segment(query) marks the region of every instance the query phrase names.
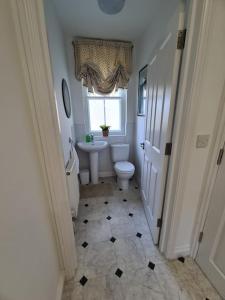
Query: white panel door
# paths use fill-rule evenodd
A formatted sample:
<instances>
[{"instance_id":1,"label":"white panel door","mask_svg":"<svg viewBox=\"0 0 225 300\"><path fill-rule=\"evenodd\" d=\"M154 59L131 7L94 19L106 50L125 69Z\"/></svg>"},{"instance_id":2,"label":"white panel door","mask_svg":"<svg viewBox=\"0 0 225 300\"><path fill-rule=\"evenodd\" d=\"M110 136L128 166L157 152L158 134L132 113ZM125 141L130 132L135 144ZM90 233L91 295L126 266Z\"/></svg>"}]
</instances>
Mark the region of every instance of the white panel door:
<instances>
[{"instance_id":1,"label":"white panel door","mask_svg":"<svg viewBox=\"0 0 225 300\"><path fill-rule=\"evenodd\" d=\"M225 297L225 158L223 158L222 162L219 168L211 195L211 199L209 208L204 228L203 238L198 251L197 258L197 262L200 266L203 271L207 276L212 283L219 292L224 299Z\"/></svg>"},{"instance_id":2,"label":"white panel door","mask_svg":"<svg viewBox=\"0 0 225 300\"><path fill-rule=\"evenodd\" d=\"M165 154L166 143L171 142L172 128L178 78L181 55L181 50L177 50L177 39L178 29L183 29L183 14L180 14L176 22L158 51L156 55L148 67L148 74L147 83L148 87L145 140L144 147L144 157L142 169L142 177L141 184L142 196L147 218L155 245L159 239L160 225L159 223L162 215L162 211L168 163L168 158Z\"/></svg>"}]
</instances>

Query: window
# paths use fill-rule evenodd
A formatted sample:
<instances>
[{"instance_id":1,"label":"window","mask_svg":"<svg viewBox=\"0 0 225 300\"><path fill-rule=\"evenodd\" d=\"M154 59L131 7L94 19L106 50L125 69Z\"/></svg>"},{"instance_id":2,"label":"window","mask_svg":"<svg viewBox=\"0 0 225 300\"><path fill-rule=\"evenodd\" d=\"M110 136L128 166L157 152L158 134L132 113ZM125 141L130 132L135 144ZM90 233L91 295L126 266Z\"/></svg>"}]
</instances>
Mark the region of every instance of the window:
<instances>
[{"instance_id":1,"label":"window","mask_svg":"<svg viewBox=\"0 0 225 300\"><path fill-rule=\"evenodd\" d=\"M98 126L105 124L110 126L110 135L125 135L126 115L126 90L119 90L107 95L102 95L94 93L90 93L86 90L86 95L88 111L88 125L89 131L97 135L101 135L101 128Z\"/></svg>"}]
</instances>

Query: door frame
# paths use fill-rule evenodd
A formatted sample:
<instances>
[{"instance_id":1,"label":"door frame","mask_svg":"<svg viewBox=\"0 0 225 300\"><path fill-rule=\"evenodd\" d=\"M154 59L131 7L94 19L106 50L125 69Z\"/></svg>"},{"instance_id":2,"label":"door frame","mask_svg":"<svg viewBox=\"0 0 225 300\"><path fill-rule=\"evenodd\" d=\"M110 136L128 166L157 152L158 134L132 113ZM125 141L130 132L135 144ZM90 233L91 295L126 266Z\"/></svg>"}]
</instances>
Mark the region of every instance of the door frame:
<instances>
[{"instance_id":1,"label":"door frame","mask_svg":"<svg viewBox=\"0 0 225 300\"><path fill-rule=\"evenodd\" d=\"M198 208L198 212L195 221L195 225L192 240L191 257L196 258L198 250L200 245L199 238L200 233L204 231L205 222L208 214L208 210L210 205L211 197L218 171L219 165L217 165L217 161L220 149L224 148L225 138L225 83L224 85L223 91L223 95L221 98L217 115L217 119L214 130L212 138L212 145L209 154L204 178L201 191L200 198L201 199Z\"/></svg>"},{"instance_id":2,"label":"door frame","mask_svg":"<svg viewBox=\"0 0 225 300\"><path fill-rule=\"evenodd\" d=\"M175 248L177 231L179 224L181 207L182 209L183 190L186 179L186 171L188 167L188 162L189 150L188 146L190 143L196 121L196 113L199 103L198 93L201 88L200 81L202 71L206 57L206 52L209 29L212 13L213 0L204 0L200 1L190 0L189 5L189 9L186 14L187 22L187 37L183 54L182 64L180 74L180 80L178 90L178 99L176 108L173 134L172 139L173 148L171 157L169 162L168 177L165 194L165 198L163 214L163 221L160 238L159 247L160 251L163 252L168 259L175 259L179 255L190 255L194 258L194 246L196 238L192 241L192 250L189 246L180 248ZM195 226L196 235L198 238L199 229ZM192 124L192 126L187 126L187 124ZM195 38L198 34L198 39ZM193 64L193 57L195 58Z\"/></svg>"},{"instance_id":3,"label":"door frame","mask_svg":"<svg viewBox=\"0 0 225 300\"><path fill-rule=\"evenodd\" d=\"M64 282L68 284L73 281L75 275L76 261L76 252L72 221L67 187L66 182L65 170L61 140L54 93L54 89L45 23L44 9L42 0L10 0L12 15L17 39L16 42L20 56L31 112L31 116L35 134L36 144L42 170L43 177L47 193L49 212L55 236L61 274L57 291L59 299L63 288Z\"/></svg>"}]
</instances>

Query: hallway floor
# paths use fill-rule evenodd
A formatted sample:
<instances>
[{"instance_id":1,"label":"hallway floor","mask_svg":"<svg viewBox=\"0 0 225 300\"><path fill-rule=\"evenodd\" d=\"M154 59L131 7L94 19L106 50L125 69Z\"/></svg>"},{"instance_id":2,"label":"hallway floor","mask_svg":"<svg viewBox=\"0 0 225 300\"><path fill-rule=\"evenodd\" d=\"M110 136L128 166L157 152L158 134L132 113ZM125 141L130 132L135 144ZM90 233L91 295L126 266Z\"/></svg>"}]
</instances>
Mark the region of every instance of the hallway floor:
<instances>
[{"instance_id":1,"label":"hallway floor","mask_svg":"<svg viewBox=\"0 0 225 300\"><path fill-rule=\"evenodd\" d=\"M76 242L78 254L78 269L76 275L76 279L75 288L73 293L72 300L112 300L110 299L118 300L122 299L133 300L167 300L178 299L182 300L197 299L207 299L214 300L221 299L192 259L186 257L185 261L180 260L168 261L162 256L154 245L152 241L142 204L139 191L134 181L130 181L130 188L127 192L119 190L115 182L115 178L104 178L99 185L100 190L105 183L111 183L113 187L113 196L109 196L92 198L81 199L79 207L79 213L78 218L75 222Z\"/></svg>"}]
</instances>

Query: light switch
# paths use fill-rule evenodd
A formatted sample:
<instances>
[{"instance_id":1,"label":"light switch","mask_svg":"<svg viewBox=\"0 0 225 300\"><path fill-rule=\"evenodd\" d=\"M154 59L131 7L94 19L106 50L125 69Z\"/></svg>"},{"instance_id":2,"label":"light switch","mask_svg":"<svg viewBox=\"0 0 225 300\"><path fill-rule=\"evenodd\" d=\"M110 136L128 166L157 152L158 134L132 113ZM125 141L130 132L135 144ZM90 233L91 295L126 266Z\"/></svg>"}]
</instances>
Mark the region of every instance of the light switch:
<instances>
[{"instance_id":1,"label":"light switch","mask_svg":"<svg viewBox=\"0 0 225 300\"><path fill-rule=\"evenodd\" d=\"M197 137L196 144L196 148L206 148L208 145L210 135L198 135Z\"/></svg>"}]
</instances>

